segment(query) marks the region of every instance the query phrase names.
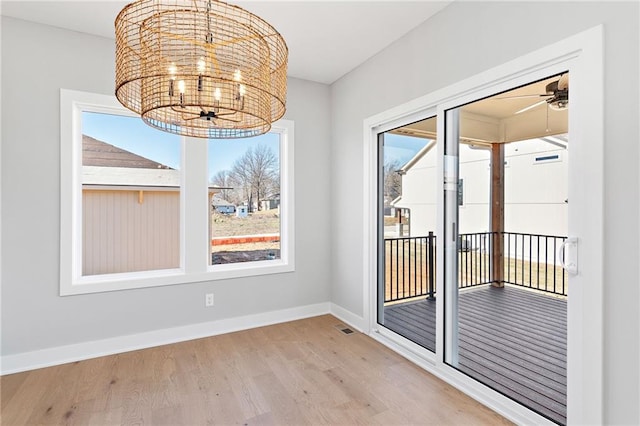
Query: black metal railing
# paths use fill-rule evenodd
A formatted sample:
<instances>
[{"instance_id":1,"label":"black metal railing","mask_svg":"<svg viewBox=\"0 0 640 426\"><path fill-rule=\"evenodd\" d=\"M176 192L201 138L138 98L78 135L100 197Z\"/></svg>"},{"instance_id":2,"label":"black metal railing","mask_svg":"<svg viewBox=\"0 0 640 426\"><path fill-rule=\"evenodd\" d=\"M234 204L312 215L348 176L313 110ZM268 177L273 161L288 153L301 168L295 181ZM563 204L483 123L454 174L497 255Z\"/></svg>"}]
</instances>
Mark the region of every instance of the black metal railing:
<instances>
[{"instance_id":1,"label":"black metal railing","mask_svg":"<svg viewBox=\"0 0 640 426\"><path fill-rule=\"evenodd\" d=\"M428 236L384 239L385 253L385 302L403 300L421 296L427 296L433 298L435 293L435 237L431 231Z\"/></svg>"},{"instance_id":2,"label":"black metal railing","mask_svg":"<svg viewBox=\"0 0 640 426\"><path fill-rule=\"evenodd\" d=\"M486 232L478 233L460 234L458 242L458 269L459 289L489 284L498 281L560 295L567 295L567 275L556 258L556 253L567 237L507 232ZM390 302L423 296L434 297L436 292L435 280L436 238L431 231L428 236L385 239L385 302ZM492 257L493 250L502 250L504 256L499 264ZM494 273L495 265L502 265L502 274Z\"/></svg>"},{"instance_id":3,"label":"black metal railing","mask_svg":"<svg viewBox=\"0 0 640 426\"><path fill-rule=\"evenodd\" d=\"M503 282L560 295L567 295L567 274L556 258L556 253L567 237L545 235L503 232L504 268Z\"/></svg>"},{"instance_id":4,"label":"black metal railing","mask_svg":"<svg viewBox=\"0 0 640 426\"><path fill-rule=\"evenodd\" d=\"M483 233L472 233L459 235L458 246L459 259L458 264L458 274L459 288L465 288L492 283L493 278L493 266L491 262L490 254L494 248L498 233L492 232L485 232Z\"/></svg>"}]
</instances>

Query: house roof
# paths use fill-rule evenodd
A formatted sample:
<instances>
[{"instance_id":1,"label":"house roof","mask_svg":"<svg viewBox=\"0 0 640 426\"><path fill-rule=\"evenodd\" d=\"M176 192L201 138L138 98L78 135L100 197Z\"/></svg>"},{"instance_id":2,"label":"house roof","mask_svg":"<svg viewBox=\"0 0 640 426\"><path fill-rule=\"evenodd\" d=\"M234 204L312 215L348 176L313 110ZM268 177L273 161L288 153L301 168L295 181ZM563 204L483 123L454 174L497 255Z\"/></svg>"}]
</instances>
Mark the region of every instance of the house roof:
<instances>
[{"instance_id":1,"label":"house roof","mask_svg":"<svg viewBox=\"0 0 640 426\"><path fill-rule=\"evenodd\" d=\"M82 143L83 157L83 165L86 166L127 168L148 169L173 169L170 167L107 143L96 139L87 135L83 135Z\"/></svg>"},{"instance_id":2,"label":"house roof","mask_svg":"<svg viewBox=\"0 0 640 426\"><path fill-rule=\"evenodd\" d=\"M212 198L212 205L216 207L228 206L232 206L235 207L235 205L231 203L216 195L215 194Z\"/></svg>"},{"instance_id":3,"label":"house roof","mask_svg":"<svg viewBox=\"0 0 640 426\"><path fill-rule=\"evenodd\" d=\"M412 167L437 144L435 140L431 140L406 163L400 168L400 172L404 173Z\"/></svg>"},{"instance_id":4,"label":"house roof","mask_svg":"<svg viewBox=\"0 0 640 426\"><path fill-rule=\"evenodd\" d=\"M86 135L83 135L83 164L82 181L83 185L140 187L173 187L178 188L180 184L180 172L170 167Z\"/></svg>"},{"instance_id":5,"label":"house roof","mask_svg":"<svg viewBox=\"0 0 640 426\"><path fill-rule=\"evenodd\" d=\"M400 202L402 198L402 194L401 194L391 201L389 204L391 207L395 207L396 204Z\"/></svg>"}]
</instances>

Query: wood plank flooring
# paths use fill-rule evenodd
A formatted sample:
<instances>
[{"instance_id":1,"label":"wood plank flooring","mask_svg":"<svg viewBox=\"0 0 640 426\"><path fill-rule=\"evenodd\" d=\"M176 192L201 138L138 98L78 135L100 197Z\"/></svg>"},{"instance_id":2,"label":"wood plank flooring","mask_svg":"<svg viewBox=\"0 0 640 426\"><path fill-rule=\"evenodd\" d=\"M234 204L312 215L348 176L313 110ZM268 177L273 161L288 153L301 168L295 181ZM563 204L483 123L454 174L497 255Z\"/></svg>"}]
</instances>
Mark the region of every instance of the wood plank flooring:
<instances>
[{"instance_id":1,"label":"wood plank flooring","mask_svg":"<svg viewBox=\"0 0 640 426\"><path fill-rule=\"evenodd\" d=\"M0 420L3 425L65 424L89 425L132 424L173 425L300 425L425 424L442 425L481 424L492 425L509 424L505 419L361 333L344 334L336 326L341 323L334 317L326 315L297 321L153 348L4 376L0 380L2 390Z\"/></svg>"},{"instance_id":2,"label":"wood plank flooring","mask_svg":"<svg viewBox=\"0 0 640 426\"><path fill-rule=\"evenodd\" d=\"M566 300L511 287L500 289L487 286L461 292L459 300L459 370L558 423L566 424ZM424 300L385 307L385 326L405 337L433 351L435 347L435 301Z\"/></svg>"}]
</instances>

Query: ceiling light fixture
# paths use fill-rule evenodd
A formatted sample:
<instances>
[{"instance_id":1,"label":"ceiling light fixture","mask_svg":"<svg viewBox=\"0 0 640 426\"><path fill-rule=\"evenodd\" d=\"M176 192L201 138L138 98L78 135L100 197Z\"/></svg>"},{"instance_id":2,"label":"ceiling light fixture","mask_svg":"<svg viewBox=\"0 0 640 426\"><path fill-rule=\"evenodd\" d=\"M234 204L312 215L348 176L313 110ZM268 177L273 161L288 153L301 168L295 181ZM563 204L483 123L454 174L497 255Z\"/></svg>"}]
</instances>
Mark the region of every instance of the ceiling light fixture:
<instances>
[{"instance_id":1,"label":"ceiling light fixture","mask_svg":"<svg viewBox=\"0 0 640 426\"><path fill-rule=\"evenodd\" d=\"M151 126L170 133L203 138L237 138L255 136L268 132L273 122L281 118L285 113L288 48L282 36L265 20L239 7L215 0L139 0L125 6L115 19L116 51L116 97L127 108L141 115L144 122Z\"/></svg>"}]
</instances>

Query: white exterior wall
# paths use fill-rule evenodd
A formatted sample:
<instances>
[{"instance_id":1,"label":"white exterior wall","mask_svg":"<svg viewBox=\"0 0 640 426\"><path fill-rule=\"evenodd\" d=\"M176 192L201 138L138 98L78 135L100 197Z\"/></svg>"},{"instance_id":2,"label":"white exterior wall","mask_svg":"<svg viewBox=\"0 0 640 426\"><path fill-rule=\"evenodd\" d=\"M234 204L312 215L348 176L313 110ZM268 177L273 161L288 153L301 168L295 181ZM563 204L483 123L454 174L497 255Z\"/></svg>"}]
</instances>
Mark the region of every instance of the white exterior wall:
<instances>
[{"instance_id":1,"label":"white exterior wall","mask_svg":"<svg viewBox=\"0 0 640 426\"><path fill-rule=\"evenodd\" d=\"M438 180L436 176L436 149L435 145L407 171L402 177L402 199L393 206L411 209L411 236L426 236L430 230L435 232L436 226L436 210L437 184ZM472 149L465 145L460 145L460 178L464 179L464 186L463 195L464 205L459 208L461 233L480 232L488 232L488 215L487 211L489 192L486 184L489 177L487 165L489 155L488 151Z\"/></svg>"},{"instance_id":2,"label":"white exterior wall","mask_svg":"<svg viewBox=\"0 0 640 426\"><path fill-rule=\"evenodd\" d=\"M485 232L489 231L489 220L490 174L489 163L490 151L483 149L473 149L462 143L459 148L459 178L464 180L463 189L463 205L459 207L459 233L468 233Z\"/></svg>"},{"instance_id":3,"label":"white exterior wall","mask_svg":"<svg viewBox=\"0 0 640 426\"><path fill-rule=\"evenodd\" d=\"M506 144L505 149L505 231L512 232L561 236L567 236L567 151L540 140L531 140ZM463 181L463 205L459 207L459 217L460 233L488 232L490 225L490 151L483 149L473 149L465 144L461 144L459 153L460 161L459 176ZM423 236L436 229L436 151L435 146L408 169L402 179L402 198L394 206L411 209L411 236ZM536 156L560 155L560 161L535 163Z\"/></svg>"},{"instance_id":4,"label":"white exterior wall","mask_svg":"<svg viewBox=\"0 0 640 426\"><path fill-rule=\"evenodd\" d=\"M567 186L569 151L538 140L530 140L505 145L505 156L507 163L505 170L505 231L514 232L560 236L567 236L567 226L568 190ZM537 156L559 155L560 161L544 162L535 162Z\"/></svg>"},{"instance_id":5,"label":"white exterior wall","mask_svg":"<svg viewBox=\"0 0 640 426\"><path fill-rule=\"evenodd\" d=\"M402 177L402 198L397 202L393 204L394 207L410 209L411 219L411 226L410 228L411 236L427 236L429 231L435 232L436 214L436 147L434 143L430 150L408 170Z\"/></svg>"}]
</instances>

